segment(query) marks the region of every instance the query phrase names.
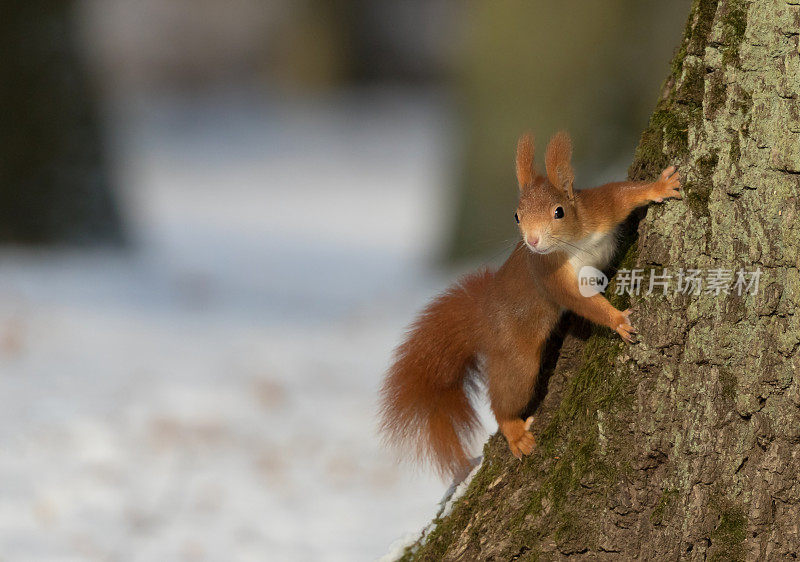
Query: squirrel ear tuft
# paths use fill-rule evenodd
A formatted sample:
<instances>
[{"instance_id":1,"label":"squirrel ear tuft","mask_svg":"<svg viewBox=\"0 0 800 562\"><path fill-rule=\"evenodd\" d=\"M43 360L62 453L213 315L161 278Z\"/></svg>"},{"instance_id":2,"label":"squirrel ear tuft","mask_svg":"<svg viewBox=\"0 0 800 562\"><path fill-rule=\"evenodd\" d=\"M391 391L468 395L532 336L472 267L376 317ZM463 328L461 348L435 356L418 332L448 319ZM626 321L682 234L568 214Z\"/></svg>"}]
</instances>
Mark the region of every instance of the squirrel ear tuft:
<instances>
[{"instance_id":1,"label":"squirrel ear tuft","mask_svg":"<svg viewBox=\"0 0 800 562\"><path fill-rule=\"evenodd\" d=\"M545 164L549 181L556 187L565 191L570 200L574 198L573 190L574 176L571 164L572 146L569 135L564 130L555 134L551 139L546 149Z\"/></svg>"},{"instance_id":2,"label":"squirrel ear tuft","mask_svg":"<svg viewBox=\"0 0 800 562\"><path fill-rule=\"evenodd\" d=\"M517 143L516 158L516 174L520 190L527 186L531 185L536 174L534 162L534 139L532 133L525 133L519 139Z\"/></svg>"}]
</instances>

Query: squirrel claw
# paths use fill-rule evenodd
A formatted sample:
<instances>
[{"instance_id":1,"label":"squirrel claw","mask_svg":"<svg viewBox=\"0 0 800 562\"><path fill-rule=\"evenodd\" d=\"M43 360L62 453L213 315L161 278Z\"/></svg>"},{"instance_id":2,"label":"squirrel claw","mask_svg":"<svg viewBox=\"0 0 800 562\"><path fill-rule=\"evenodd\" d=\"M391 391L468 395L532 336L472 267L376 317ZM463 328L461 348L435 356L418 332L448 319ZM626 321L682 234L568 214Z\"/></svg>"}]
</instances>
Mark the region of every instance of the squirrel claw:
<instances>
[{"instance_id":1,"label":"squirrel claw","mask_svg":"<svg viewBox=\"0 0 800 562\"><path fill-rule=\"evenodd\" d=\"M636 330L631 329L633 326L623 326L621 323L617 329L617 332L624 342L629 343L636 343Z\"/></svg>"},{"instance_id":2,"label":"squirrel claw","mask_svg":"<svg viewBox=\"0 0 800 562\"><path fill-rule=\"evenodd\" d=\"M662 171L658 180L654 183L655 191L653 201L660 203L669 198L681 199L680 186L680 175L675 166L671 166Z\"/></svg>"},{"instance_id":3,"label":"squirrel claw","mask_svg":"<svg viewBox=\"0 0 800 562\"><path fill-rule=\"evenodd\" d=\"M632 311L631 309L627 309L624 311L620 312L621 319L615 330L623 340L630 344L635 343L635 337L638 332L636 328L631 323L629 318Z\"/></svg>"},{"instance_id":4,"label":"squirrel claw","mask_svg":"<svg viewBox=\"0 0 800 562\"><path fill-rule=\"evenodd\" d=\"M637 331L632 326L620 324L616 330L617 332L626 343L632 344L636 342L636 337Z\"/></svg>"},{"instance_id":5,"label":"squirrel claw","mask_svg":"<svg viewBox=\"0 0 800 562\"><path fill-rule=\"evenodd\" d=\"M535 439L529 429L533 421L533 417L529 417L524 421L521 419L517 419L500 423L500 430L506 438L512 455L521 461L523 456L531 454L535 445Z\"/></svg>"}]
</instances>

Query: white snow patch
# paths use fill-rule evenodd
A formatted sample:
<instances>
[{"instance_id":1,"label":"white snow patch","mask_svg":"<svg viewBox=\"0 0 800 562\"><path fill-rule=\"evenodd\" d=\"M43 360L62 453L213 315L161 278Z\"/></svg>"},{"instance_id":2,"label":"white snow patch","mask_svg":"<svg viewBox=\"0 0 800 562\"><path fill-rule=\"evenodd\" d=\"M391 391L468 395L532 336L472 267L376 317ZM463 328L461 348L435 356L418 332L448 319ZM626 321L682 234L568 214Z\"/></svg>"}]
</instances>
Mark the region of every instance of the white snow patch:
<instances>
[{"instance_id":1,"label":"white snow patch","mask_svg":"<svg viewBox=\"0 0 800 562\"><path fill-rule=\"evenodd\" d=\"M0 513L0 560L300 560L343 561L376 559L399 533L429 523L444 487L432 473L415 474L382 449L374 429L377 389L394 347L418 308L447 283L426 266L442 235L448 139L441 106L424 99L395 98L377 102L361 99L336 105L254 108L211 104L191 110L166 104L148 108L147 117L129 120L115 162L133 212L134 248L125 254L0 251Z\"/></svg>"},{"instance_id":2,"label":"white snow patch","mask_svg":"<svg viewBox=\"0 0 800 562\"><path fill-rule=\"evenodd\" d=\"M387 553L379 558L377 562L395 562L403 557L406 553L407 549L413 545L420 537L420 533L406 533L406 534L392 542Z\"/></svg>"},{"instance_id":3,"label":"white snow patch","mask_svg":"<svg viewBox=\"0 0 800 562\"><path fill-rule=\"evenodd\" d=\"M479 461L463 481L458 484L449 496L449 499L447 496L443 499L444 505L439 516L437 517L441 518L449 516L456 502L464 495L475 476L482 466L483 458L482 456Z\"/></svg>"},{"instance_id":4,"label":"white snow patch","mask_svg":"<svg viewBox=\"0 0 800 562\"><path fill-rule=\"evenodd\" d=\"M482 466L483 457L480 457L477 463L464 480L457 484L453 483L449 488L440 502L440 508L435 518L418 533L409 533L394 541L390 546L389 552L380 558L377 562L395 562L404 556L410 547L414 550L425 543L426 539L437 526L438 521L450 515L455 504L466 492L471 482ZM414 548L415 543L419 544Z\"/></svg>"}]
</instances>

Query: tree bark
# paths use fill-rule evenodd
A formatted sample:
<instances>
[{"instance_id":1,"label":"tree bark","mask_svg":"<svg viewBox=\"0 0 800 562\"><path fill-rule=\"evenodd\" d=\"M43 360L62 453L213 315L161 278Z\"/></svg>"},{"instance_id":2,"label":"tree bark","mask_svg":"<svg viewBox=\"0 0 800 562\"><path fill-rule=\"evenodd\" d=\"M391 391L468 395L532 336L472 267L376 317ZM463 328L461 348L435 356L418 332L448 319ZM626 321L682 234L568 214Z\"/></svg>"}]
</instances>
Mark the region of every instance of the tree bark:
<instances>
[{"instance_id":1,"label":"tree bark","mask_svg":"<svg viewBox=\"0 0 800 562\"><path fill-rule=\"evenodd\" d=\"M545 397L535 406L537 450L522 463L512 458L501 436L494 435L485 446L483 465L449 515L436 520L424 537L406 552L406 560L540 560L565 558L771 560L797 557L800 552L800 321L797 310L800 299L800 94L799 0L695 0L683 39L649 125L643 134L629 173L631 179L653 179L667 164L677 164L683 176L685 199L649 208L617 265L628 267L762 270L758 293L642 295L632 297L641 343L627 347L611 332L569 319L564 337L554 339L553 369L542 374Z\"/></svg>"},{"instance_id":2,"label":"tree bark","mask_svg":"<svg viewBox=\"0 0 800 562\"><path fill-rule=\"evenodd\" d=\"M0 242L47 244L58 243L86 244L100 241L117 243L122 240L122 226L116 202L111 191L97 109L77 44L72 2L55 2L47 0L4 3L0 20L0 105L2 109L0 120Z\"/></svg>"}]
</instances>

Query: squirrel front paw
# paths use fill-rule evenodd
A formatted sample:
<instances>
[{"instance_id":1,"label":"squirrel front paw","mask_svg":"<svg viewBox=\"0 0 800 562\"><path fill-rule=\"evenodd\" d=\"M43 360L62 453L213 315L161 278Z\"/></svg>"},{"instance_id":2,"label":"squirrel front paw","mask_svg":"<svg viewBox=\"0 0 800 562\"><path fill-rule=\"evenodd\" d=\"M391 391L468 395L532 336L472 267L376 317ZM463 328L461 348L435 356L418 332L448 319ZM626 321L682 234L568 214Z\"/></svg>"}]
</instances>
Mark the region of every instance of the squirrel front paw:
<instances>
[{"instance_id":1,"label":"squirrel front paw","mask_svg":"<svg viewBox=\"0 0 800 562\"><path fill-rule=\"evenodd\" d=\"M619 312L614 321L612 327L621 337L625 341L628 343L635 343L635 335L637 332L636 328L632 325L629 317L631 313L631 309L627 309L627 310Z\"/></svg>"},{"instance_id":2,"label":"squirrel front paw","mask_svg":"<svg viewBox=\"0 0 800 562\"><path fill-rule=\"evenodd\" d=\"M675 166L671 166L663 170L658 180L653 183L653 194L652 199L656 202L661 202L665 199L672 198L681 199L680 186L680 175Z\"/></svg>"}]
</instances>

